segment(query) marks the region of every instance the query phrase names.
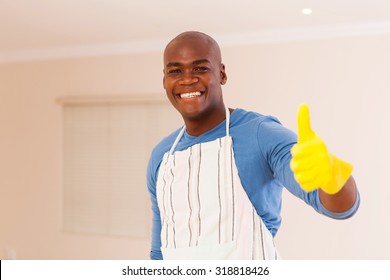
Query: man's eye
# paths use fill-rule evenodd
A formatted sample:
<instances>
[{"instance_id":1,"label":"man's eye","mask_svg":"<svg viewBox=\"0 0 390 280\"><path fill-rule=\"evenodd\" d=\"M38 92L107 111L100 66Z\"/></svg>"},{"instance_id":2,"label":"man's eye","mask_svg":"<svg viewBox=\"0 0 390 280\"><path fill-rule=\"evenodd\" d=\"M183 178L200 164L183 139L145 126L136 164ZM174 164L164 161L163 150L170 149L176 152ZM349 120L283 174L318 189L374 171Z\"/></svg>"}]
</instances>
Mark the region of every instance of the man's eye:
<instances>
[{"instance_id":1,"label":"man's eye","mask_svg":"<svg viewBox=\"0 0 390 280\"><path fill-rule=\"evenodd\" d=\"M169 71L168 69L168 74L175 74L180 73L180 69L170 69Z\"/></svg>"},{"instance_id":2,"label":"man's eye","mask_svg":"<svg viewBox=\"0 0 390 280\"><path fill-rule=\"evenodd\" d=\"M208 70L208 68L206 67L198 67L194 68L194 71L197 72L204 72Z\"/></svg>"}]
</instances>

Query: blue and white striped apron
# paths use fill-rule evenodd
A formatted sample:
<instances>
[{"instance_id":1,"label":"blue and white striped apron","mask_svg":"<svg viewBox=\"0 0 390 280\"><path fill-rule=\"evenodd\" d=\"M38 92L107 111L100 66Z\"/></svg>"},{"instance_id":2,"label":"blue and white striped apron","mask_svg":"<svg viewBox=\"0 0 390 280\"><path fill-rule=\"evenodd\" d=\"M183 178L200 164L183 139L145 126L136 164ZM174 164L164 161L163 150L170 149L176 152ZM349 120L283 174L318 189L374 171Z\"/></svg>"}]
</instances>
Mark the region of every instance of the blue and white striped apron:
<instances>
[{"instance_id":1,"label":"blue and white striped apron","mask_svg":"<svg viewBox=\"0 0 390 280\"><path fill-rule=\"evenodd\" d=\"M174 151L185 130L184 126L176 139L169 153L164 155L159 171L157 183L157 198L160 211L162 225L161 236L163 259L278 259L277 253L272 236L255 210L242 186L235 163L232 139L229 134L229 124L230 114L227 108L226 113L226 136L210 142L196 144L182 151Z\"/></svg>"}]
</instances>

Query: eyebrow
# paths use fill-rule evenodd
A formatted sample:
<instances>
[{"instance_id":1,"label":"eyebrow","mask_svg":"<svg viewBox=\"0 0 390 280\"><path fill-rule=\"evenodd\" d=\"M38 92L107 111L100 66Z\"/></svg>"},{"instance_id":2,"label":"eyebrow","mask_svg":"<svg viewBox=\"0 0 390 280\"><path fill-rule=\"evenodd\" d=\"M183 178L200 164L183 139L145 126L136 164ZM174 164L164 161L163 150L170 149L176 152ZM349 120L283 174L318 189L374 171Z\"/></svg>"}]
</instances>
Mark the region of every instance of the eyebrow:
<instances>
[{"instance_id":1,"label":"eyebrow","mask_svg":"<svg viewBox=\"0 0 390 280\"><path fill-rule=\"evenodd\" d=\"M202 60L197 60L193 62L193 65L197 65L205 63L209 63L211 62L207 59L200 59Z\"/></svg>"},{"instance_id":2,"label":"eyebrow","mask_svg":"<svg viewBox=\"0 0 390 280\"><path fill-rule=\"evenodd\" d=\"M196 60L192 62L193 65L197 65L205 63L209 63L211 62L207 59L199 59L201 60ZM182 63L176 62L171 62L166 65L167 69L169 67L179 67L183 65Z\"/></svg>"}]
</instances>

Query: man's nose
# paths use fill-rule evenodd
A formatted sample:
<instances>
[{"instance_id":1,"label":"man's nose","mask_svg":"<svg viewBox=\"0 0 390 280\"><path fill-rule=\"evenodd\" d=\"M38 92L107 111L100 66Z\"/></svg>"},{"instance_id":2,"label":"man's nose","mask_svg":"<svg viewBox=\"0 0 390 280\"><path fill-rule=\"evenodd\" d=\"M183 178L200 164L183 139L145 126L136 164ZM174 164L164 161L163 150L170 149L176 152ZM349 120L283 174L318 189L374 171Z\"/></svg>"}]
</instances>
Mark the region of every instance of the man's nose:
<instances>
[{"instance_id":1,"label":"man's nose","mask_svg":"<svg viewBox=\"0 0 390 280\"><path fill-rule=\"evenodd\" d=\"M200 80L196 76L192 74L194 73L188 71L183 73L182 78L181 78L179 83L182 85L188 85L196 83Z\"/></svg>"}]
</instances>

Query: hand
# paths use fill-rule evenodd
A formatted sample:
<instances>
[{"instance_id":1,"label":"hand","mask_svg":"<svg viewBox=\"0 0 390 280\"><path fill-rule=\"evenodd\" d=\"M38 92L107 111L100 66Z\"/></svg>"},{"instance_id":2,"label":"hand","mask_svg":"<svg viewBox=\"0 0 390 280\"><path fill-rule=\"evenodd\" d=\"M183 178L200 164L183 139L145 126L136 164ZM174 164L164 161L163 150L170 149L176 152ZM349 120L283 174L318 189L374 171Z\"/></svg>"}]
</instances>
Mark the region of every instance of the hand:
<instances>
[{"instance_id":1,"label":"hand","mask_svg":"<svg viewBox=\"0 0 390 280\"><path fill-rule=\"evenodd\" d=\"M298 143L291 148L292 158L290 165L296 180L305 191L309 192L319 188L329 194L334 194L340 191L352 173L353 166L350 164L341 160L329 153L324 142L311 128L310 123L309 108L304 104L300 106L298 113Z\"/></svg>"}]
</instances>

